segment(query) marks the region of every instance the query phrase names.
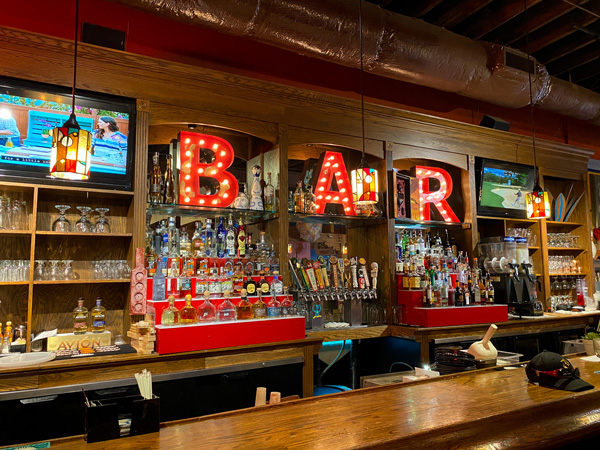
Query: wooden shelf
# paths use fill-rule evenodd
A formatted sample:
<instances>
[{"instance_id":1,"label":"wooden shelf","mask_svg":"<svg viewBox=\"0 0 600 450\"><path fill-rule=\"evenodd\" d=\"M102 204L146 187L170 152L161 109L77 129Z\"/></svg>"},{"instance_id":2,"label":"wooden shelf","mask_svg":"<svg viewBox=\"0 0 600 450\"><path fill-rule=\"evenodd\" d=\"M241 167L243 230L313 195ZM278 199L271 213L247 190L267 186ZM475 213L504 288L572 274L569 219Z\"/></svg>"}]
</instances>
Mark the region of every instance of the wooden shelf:
<instances>
[{"instance_id":1,"label":"wooden shelf","mask_svg":"<svg viewBox=\"0 0 600 450\"><path fill-rule=\"evenodd\" d=\"M389 325L382 325L380 326L367 326L330 329L307 330L306 335L312 338L319 338L326 342L342 340L346 340L383 337L391 335L391 330Z\"/></svg>"},{"instance_id":2,"label":"wooden shelf","mask_svg":"<svg viewBox=\"0 0 600 450\"><path fill-rule=\"evenodd\" d=\"M421 229L432 228L453 228L470 229L472 224L468 223L459 223L439 221L432 221L418 220L402 218L396 218L395 221L395 226L398 228L417 228Z\"/></svg>"},{"instance_id":3,"label":"wooden shelf","mask_svg":"<svg viewBox=\"0 0 600 450\"><path fill-rule=\"evenodd\" d=\"M130 191L124 191L105 189L79 187L60 185L53 186L51 185L45 185L38 188L41 195L48 193L71 196L78 196L89 198L89 194L101 194L99 195L94 195L95 198L101 197L122 198L131 198L134 196L134 192Z\"/></svg>"},{"instance_id":4,"label":"wooden shelf","mask_svg":"<svg viewBox=\"0 0 600 450\"><path fill-rule=\"evenodd\" d=\"M502 217L486 216L482 216L478 215L476 219L493 220L501 220L509 222L519 222L529 224L534 224L539 221L535 219L524 219L518 218Z\"/></svg>"},{"instance_id":5,"label":"wooden shelf","mask_svg":"<svg viewBox=\"0 0 600 450\"><path fill-rule=\"evenodd\" d=\"M131 279L79 279L75 280L35 280L34 283L36 285L46 285L85 284L93 284L116 283L129 283Z\"/></svg>"},{"instance_id":6,"label":"wooden shelf","mask_svg":"<svg viewBox=\"0 0 600 450\"><path fill-rule=\"evenodd\" d=\"M528 247L530 251L536 251L540 249L540 247L538 246L530 246Z\"/></svg>"},{"instance_id":7,"label":"wooden shelf","mask_svg":"<svg viewBox=\"0 0 600 450\"><path fill-rule=\"evenodd\" d=\"M33 233L29 230L8 230L2 229L4 230L0 230L0 235L11 236L29 236Z\"/></svg>"},{"instance_id":8,"label":"wooden shelf","mask_svg":"<svg viewBox=\"0 0 600 450\"><path fill-rule=\"evenodd\" d=\"M29 281L9 281L7 282L0 282L0 286L5 286L28 285L29 283Z\"/></svg>"},{"instance_id":9,"label":"wooden shelf","mask_svg":"<svg viewBox=\"0 0 600 450\"><path fill-rule=\"evenodd\" d=\"M559 227L563 227L576 228L584 225L582 224L584 223L572 222L563 222L553 221L547 220L546 222L547 226L556 228Z\"/></svg>"},{"instance_id":10,"label":"wooden shelf","mask_svg":"<svg viewBox=\"0 0 600 450\"><path fill-rule=\"evenodd\" d=\"M133 233L94 233L68 232L44 231L37 230L35 235L56 236L61 236L84 237L132 237Z\"/></svg>"},{"instance_id":11,"label":"wooden shelf","mask_svg":"<svg viewBox=\"0 0 600 450\"><path fill-rule=\"evenodd\" d=\"M550 273L549 276L552 277L561 276L580 277L584 277L588 275L587 272L583 272L581 273Z\"/></svg>"},{"instance_id":12,"label":"wooden shelf","mask_svg":"<svg viewBox=\"0 0 600 450\"><path fill-rule=\"evenodd\" d=\"M577 247L579 248L559 247L547 247L548 251L562 251L566 252L571 251L578 253L587 251L586 250L586 249Z\"/></svg>"}]
</instances>

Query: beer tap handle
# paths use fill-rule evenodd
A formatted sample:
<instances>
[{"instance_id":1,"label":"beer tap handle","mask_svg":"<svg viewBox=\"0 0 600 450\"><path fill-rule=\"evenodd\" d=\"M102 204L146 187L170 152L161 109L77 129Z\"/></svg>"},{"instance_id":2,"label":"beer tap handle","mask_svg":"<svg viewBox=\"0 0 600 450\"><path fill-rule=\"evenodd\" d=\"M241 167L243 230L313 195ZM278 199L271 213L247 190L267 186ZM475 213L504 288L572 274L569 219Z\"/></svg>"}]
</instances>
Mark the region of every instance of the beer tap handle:
<instances>
[{"instance_id":1,"label":"beer tap handle","mask_svg":"<svg viewBox=\"0 0 600 450\"><path fill-rule=\"evenodd\" d=\"M371 265L371 272L372 282L373 286L372 286L374 290L377 288L377 281L378 267L378 263L374 262L372 262Z\"/></svg>"},{"instance_id":2,"label":"beer tap handle","mask_svg":"<svg viewBox=\"0 0 600 450\"><path fill-rule=\"evenodd\" d=\"M364 285L360 287L370 288L370 284L368 274L366 268L366 262L365 258L360 258L359 260L361 277L365 280L363 281Z\"/></svg>"},{"instance_id":3,"label":"beer tap handle","mask_svg":"<svg viewBox=\"0 0 600 450\"><path fill-rule=\"evenodd\" d=\"M357 261L356 257L352 257L350 261L350 266L352 278L352 288L356 289L358 286L357 265Z\"/></svg>"}]
</instances>

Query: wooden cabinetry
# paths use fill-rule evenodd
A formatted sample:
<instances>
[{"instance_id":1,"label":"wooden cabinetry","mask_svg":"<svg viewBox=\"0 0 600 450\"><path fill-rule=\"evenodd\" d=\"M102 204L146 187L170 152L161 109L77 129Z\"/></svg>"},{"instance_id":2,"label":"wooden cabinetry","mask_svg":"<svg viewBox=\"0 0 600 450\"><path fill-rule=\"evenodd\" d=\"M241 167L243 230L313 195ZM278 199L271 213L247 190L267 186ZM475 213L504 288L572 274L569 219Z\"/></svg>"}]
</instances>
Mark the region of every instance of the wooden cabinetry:
<instances>
[{"instance_id":1,"label":"wooden cabinetry","mask_svg":"<svg viewBox=\"0 0 600 450\"><path fill-rule=\"evenodd\" d=\"M29 260L30 269L25 281L0 282L0 318L4 323L9 319L14 325L27 324L28 331L34 333L57 328L59 333L72 331L72 312L79 297L84 297L86 308L91 309L97 296L101 297L107 310L106 327L114 334L123 334L128 322L127 306L129 283L129 278L96 279L92 270L92 261L119 260L132 261L133 213L133 193L104 190L5 182L0 184L0 192L21 198L27 202L28 230L0 230L1 259L12 260ZM81 233L75 231L75 223L80 219L76 206L87 206L93 208L108 207L107 219L111 228L111 233ZM41 279L36 273L36 261L60 261L71 260L76 279L66 279L48 274ZM66 217L72 227L70 232L52 231L52 224L60 215L55 205L70 205Z\"/></svg>"}]
</instances>

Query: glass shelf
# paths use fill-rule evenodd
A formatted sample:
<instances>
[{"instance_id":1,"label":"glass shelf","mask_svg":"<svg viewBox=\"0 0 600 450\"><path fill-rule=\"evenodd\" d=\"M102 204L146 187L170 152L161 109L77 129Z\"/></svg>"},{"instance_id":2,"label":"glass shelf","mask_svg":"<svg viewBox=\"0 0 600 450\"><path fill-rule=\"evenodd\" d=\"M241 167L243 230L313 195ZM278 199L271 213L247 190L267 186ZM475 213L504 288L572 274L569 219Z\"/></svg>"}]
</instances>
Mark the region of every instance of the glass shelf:
<instances>
[{"instance_id":1,"label":"glass shelf","mask_svg":"<svg viewBox=\"0 0 600 450\"><path fill-rule=\"evenodd\" d=\"M147 204L147 213L156 216L171 216L194 217L211 217L220 216L227 217L230 215L236 219L242 218L245 224L250 224L273 219L277 217L277 211L262 211L242 209L214 207L205 207L189 205L175 204Z\"/></svg>"},{"instance_id":2,"label":"glass shelf","mask_svg":"<svg viewBox=\"0 0 600 450\"><path fill-rule=\"evenodd\" d=\"M432 221L418 220L403 218L396 218L395 221L395 228L414 228L418 229L435 228L453 228L470 229L472 224L468 223L457 223L453 222L437 221Z\"/></svg>"},{"instance_id":3,"label":"glass shelf","mask_svg":"<svg viewBox=\"0 0 600 450\"><path fill-rule=\"evenodd\" d=\"M353 216L347 215L317 214L311 213L289 212L289 222L301 222L344 225L352 227L358 227L384 223L386 219L384 217L376 216Z\"/></svg>"}]
</instances>

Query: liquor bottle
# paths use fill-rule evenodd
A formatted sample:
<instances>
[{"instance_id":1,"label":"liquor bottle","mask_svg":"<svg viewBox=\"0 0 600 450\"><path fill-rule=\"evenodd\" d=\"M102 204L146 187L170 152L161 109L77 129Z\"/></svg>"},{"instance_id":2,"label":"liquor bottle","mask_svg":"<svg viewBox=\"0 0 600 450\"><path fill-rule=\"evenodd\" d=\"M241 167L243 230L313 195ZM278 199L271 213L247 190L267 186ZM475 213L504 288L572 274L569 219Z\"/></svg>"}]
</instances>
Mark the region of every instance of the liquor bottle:
<instances>
[{"instance_id":1,"label":"liquor bottle","mask_svg":"<svg viewBox=\"0 0 600 450\"><path fill-rule=\"evenodd\" d=\"M165 221L161 220L156 226L155 233L153 238L154 242L154 250L157 255L166 255L166 253L163 253L163 236L164 232L163 227L165 227Z\"/></svg>"},{"instance_id":2,"label":"liquor bottle","mask_svg":"<svg viewBox=\"0 0 600 450\"><path fill-rule=\"evenodd\" d=\"M258 165L254 165L252 168L253 180L251 188L251 196L249 210L264 210L262 195L262 189L260 181L261 167Z\"/></svg>"},{"instance_id":3,"label":"liquor bottle","mask_svg":"<svg viewBox=\"0 0 600 450\"><path fill-rule=\"evenodd\" d=\"M247 291L243 288L241 291L241 299L236 309L237 320L248 320L253 318L252 311L252 304L248 301L247 296Z\"/></svg>"},{"instance_id":4,"label":"liquor bottle","mask_svg":"<svg viewBox=\"0 0 600 450\"><path fill-rule=\"evenodd\" d=\"M471 306L472 304L471 292L466 285L463 285L464 297L464 306Z\"/></svg>"},{"instance_id":5,"label":"liquor bottle","mask_svg":"<svg viewBox=\"0 0 600 450\"><path fill-rule=\"evenodd\" d=\"M282 314L282 310L280 302L279 302L274 294L273 294L270 300L267 304L267 315L269 318L276 317L280 317Z\"/></svg>"},{"instance_id":6,"label":"liquor bottle","mask_svg":"<svg viewBox=\"0 0 600 450\"><path fill-rule=\"evenodd\" d=\"M96 305L91 311L91 315L92 331L97 333L106 331L106 321L105 323L106 315L106 308L102 306L102 300L99 296L96 299Z\"/></svg>"},{"instance_id":7,"label":"liquor bottle","mask_svg":"<svg viewBox=\"0 0 600 450\"><path fill-rule=\"evenodd\" d=\"M258 295L257 291L259 291L257 283L251 277L251 273L249 270L247 274L247 279L245 283L244 284L244 289L246 289L248 296L254 296Z\"/></svg>"},{"instance_id":8,"label":"liquor bottle","mask_svg":"<svg viewBox=\"0 0 600 450\"><path fill-rule=\"evenodd\" d=\"M12 342L13 338L12 323L11 321L7 321L5 331L3 336L1 332L1 326L0 329L0 338L3 338L4 342L9 344L9 346Z\"/></svg>"},{"instance_id":9,"label":"liquor bottle","mask_svg":"<svg viewBox=\"0 0 600 450\"><path fill-rule=\"evenodd\" d=\"M434 293L433 286L431 282L426 282L424 301L424 307L433 307L434 305Z\"/></svg>"},{"instance_id":10,"label":"liquor bottle","mask_svg":"<svg viewBox=\"0 0 600 450\"><path fill-rule=\"evenodd\" d=\"M280 278L279 277L279 272L274 270L273 275L273 279L271 283L270 288L271 292L275 295L283 295L284 285Z\"/></svg>"},{"instance_id":11,"label":"liquor bottle","mask_svg":"<svg viewBox=\"0 0 600 450\"><path fill-rule=\"evenodd\" d=\"M234 200L233 207L237 209L248 209L249 205L249 201L245 193L245 189L246 183L240 183L238 197Z\"/></svg>"},{"instance_id":12,"label":"liquor bottle","mask_svg":"<svg viewBox=\"0 0 600 450\"><path fill-rule=\"evenodd\" d=\"M88 330L88 310L83 306L84 300L83 298L78 298L78 305L73 311L73 334L85 334Z\"/></svg>"},{"instance_id":13,"label":"liquor bottle","mask_svg":"<svg viewBox=\"0 0 600 450\"><path fill-rule=\"evenodd\" d=\"M264 270L259 272L260 278L258 284L258 288L261 292L261 295L266 297L270 292L270 288L269 284L266 279Z\"/></svg>"},{"instance_id":14,"label":"liquor bottle","mask_svg":"<svg viewBox=\"0 0 600 450\"><path fill-rule=\"evenodd\" d=\"M179 256L179 242L180 238L179 235L179 231L175 225L176 217L169 217L168 222L168 226L166 231L168 242L168 250L167 255L170 257L175 257Z\"/></svg>"},{"instance_id":15,"label":"liquor bottle","mask_svg":"<svg viewBox=\"0 0 600 450\"><path fill-rule=\"evenodd\" d=\"M180 231L178 255L183 258L191 254L191 242L187 231L187 227L183 226Z\"/></svg>"},{"instance_id":16,"label":"liquor bottle","mask_svg":"<svg viewBox=\"0 0 600 450\"><path fill-rule=\"evenodd\" d=\"M238 256L238 257L243 258L247 257L246 256L246 234L245 227L243 221L243 219L240 219L238 230L237 238Z\"/></svg>"},{"instance_id":17,"label":"liquor bottle","mask_svg":"<svg viewBox=\"0 0 600 450\"><path fill-rule=\"evenodd\" d=\"M191 248L193 257L198 258L204 255L204 244L203 237L201 231L201 222L195 222L195 229L194 233L192 237Z\"/></svg>"},{"instance_id":18,"label":"liquor bottle","mask_svg":"<svg viewBox=\"0 0 600 450\"><path fill-rule=\"evenodd\" d=\"M264 189L265 205L265 211L275 211L275 189L271 181L271 175L270 171L267 175L267 183Z\"/></svg>"},{"instance_id":19,"label":"liquor bottle","mask_svg":"<svg viewBox=\"0 0 600 450\"><path fill-rule=\"evenodd\" d=\"M172 155L169 155L167 159L167 164L164 177L164 203L169 204L175 203L176 195L175 186L175 182L172 169Z\"/></svg>"},{"instance_id":20,"label":"liquor bottle","mask_svg":"<svg viewBox=\"0 0 600 450\"><path fill-rule=\"evenodd\" d=\"M267 317L267 313L266 304L263 302L262 297L260 291L258 291L258 298L252 307L252 313L254 318L257 319L263 319Z\"/></svg>"},{"instance_id":21,"label":"liquor bottle","mask_svg":"<svg viewBox=\"0 0 600 450\"><path fill-rule=\"evenodd\" d=\"M226 231L226 239L225 237L226 245L226 256L233 259L236 255L236 230L233 224L233 220L231 214L228 219L228 223Z\"/></svg>"},{"instance_id":22,"label":"liquor bottle","mask_svg":"<svg viewBox=\"0 0 600 450\"><path fill-rule=\"evenodd\" d=\"M162 180L160 168L159 163L159 154L157 151L153 156L153 166L152 171L150 175L149 192L149 199L150 203L155 204L160 204L162 197Z\"/></svg>"},{"instance_id":23,"label":"liquor bottle","mask_svg":"<svg viewBox=\"0 0 600 450\"><path fill-rule=\"evenodd\" d=\"M214 322L216 319L216 309L214 305L210 301L210 293L207 289L204 293L204 302L198 306L198 322Z\"/></svg>"},{"instance_id":24,"label":"liquor bottle","mask_svg":"<svg viewBox=\"0 0 600 450\"><path fill-rule=\"evenodd\" d=\"M309 213L314 213L316 209L316 197L313 192L312 190L312 186L307 184L306 189L304 193L304 212Z\"/></svg>"},{"instance_id":25,"label":"liquor bottle","mask_svg":"<svg viewBox=\"0 0 600 450\"><path fill-rule=\"evenodd\" d=\"M295 191L294 192L293 196L294 212L298 212L303 213L304 211L304 194L302 188L302 182L301 180L297 182L297 186Z\"/></svg>"},{"instance_id":26,"label":"liquor bottle","mask_svg":"<svg viewBox=\"0 0 600 450\"><path fill-rule=\"evenodd\" d=\"M486 303L489 304L494 304L495 293L493 284L488 273L488 278L487 283L488 285L486 290L487 294L487 299Z\"/></svg>"},{"instance_id":27,"label":"liquor bottle","mask_svg":"<svg viewBox=\"0 0 600 450\"><path fill-rule=\"evenodd\" d=\"M280 194L280 175L278 172L277 176L277 180L275 190L275 195L274 210L277 211L279 210L280 202L279 198Z\"/></svg>"},{"instance_id":28,"label":"liquor bottle","mask_svg":"<svg viewBox=\"0 0 600 450\"><path fill-rule=\"evenodd\" d=\"M185 296L186 305L180 310L180 324L194 324L198 322L198 314L195 308L192 306L191 301L192 297L189 294Z\"/></svg>"},{"instance_id":29,"label":"liquor bottle","mask_svg":"<svg viewBox=\"0 0 600 450\"><path fill-rule=\"evenodd\" d=\"M293 189L289 189L288 194L288 211L291 212L295 212L294 194L294 190Z\"/></svg>"},{"instance_id":30,"label":"liquor bottle","mask_svg":"<svg viewBox=\"0 0 600 450\"><path fill-rule=\"evenodd\" d=\"M215 251L215 247L214 243L215 239L214 232L212 228L212 219L206 219L206 228L204 231L204 242L205 256L212 257L216 256Z\"/></svg>"},{"instance_id":31,"label":"liquor bottle","mask_svg":"<svg viewBox=\"0 0 600 450\"><path fill-rule=\"evenodd\" d=\"M226 290L223 294L224 300L217 309L217 316L219 321L234 321L236 318L236 309L234 305L230 300L230 291Z\"/></svg>"},{"instance_id":32,"label":"liquor bottle","mask_svg":"<svg viewBox=\"0 0 600 450\"><path fill-rule=\"evenodd\" d=\"M161 318L161 324L166 326L175 325L179 324L179 315L180 315L179 311L174 304L175 298L173 295L169 295L168 302L169 300L169 306L163 310Z\"/></svg>"},{"instance_id":33,"label":"liquor bottle","mask_svg":"<svg viewBox=\"0 0 600 450\"><path fill-rule=\"evenodd\" d=\"M465 298L464 291L462 287L461 283L457 277L455 293L455 306L460 307L465 306Z\"/></svg>"},{"instance_id":34,"label":"liquor bottle","mask_svg":"<svg viewBox=\"0 0 600 450\"><path fill-rule=\"evenodd\" d=\"M226 239L227 231L224 224L224 218L219 216L219 222L216 231L216 256L219 258L224 258L226 255Z\"/></svg>"},{"instance_id":35,"label":"liquor bottle","mask_svg":"<svg viewBox=\"0 0 600 450\"><path fill-rule=\"evenodd\" d=\"M281 312L282 316L286 317L293 316L295 312L294 309L293 301L292 300L288 294L288 288L284 286L284 297L281 302Z\"/></svg>"}]
</instances>

